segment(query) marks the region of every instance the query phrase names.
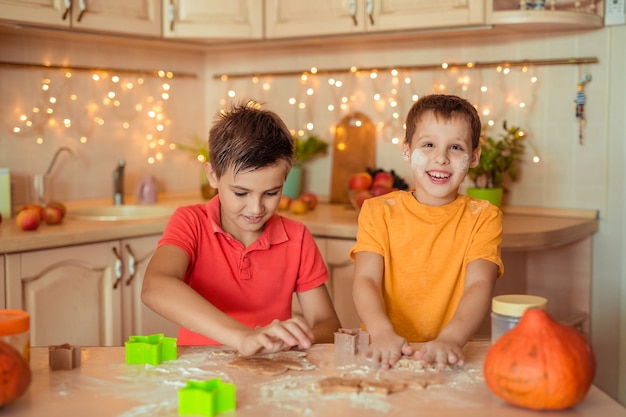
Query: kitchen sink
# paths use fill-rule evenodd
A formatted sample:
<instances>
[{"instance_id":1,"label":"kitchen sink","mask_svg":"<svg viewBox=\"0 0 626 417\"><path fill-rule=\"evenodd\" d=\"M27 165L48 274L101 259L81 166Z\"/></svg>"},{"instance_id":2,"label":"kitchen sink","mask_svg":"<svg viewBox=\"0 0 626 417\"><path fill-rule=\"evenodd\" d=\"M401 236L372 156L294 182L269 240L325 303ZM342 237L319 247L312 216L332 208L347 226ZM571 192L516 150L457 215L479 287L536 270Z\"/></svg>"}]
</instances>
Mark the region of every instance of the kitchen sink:
<instances>
[{"instance_id":1,"label":"kitchen sink","mask_svg":"<svg viewBox=\"0 0 626 417\"><path fill-rule=\"evenodd\" d=\"M176 207L161 206L127 205L114 205L112 206L104 206L80 209L72 210L68 211L68 217L81 220L112 221L151 219L165 218L170 216Z\"/></svg>"}]
</instances>

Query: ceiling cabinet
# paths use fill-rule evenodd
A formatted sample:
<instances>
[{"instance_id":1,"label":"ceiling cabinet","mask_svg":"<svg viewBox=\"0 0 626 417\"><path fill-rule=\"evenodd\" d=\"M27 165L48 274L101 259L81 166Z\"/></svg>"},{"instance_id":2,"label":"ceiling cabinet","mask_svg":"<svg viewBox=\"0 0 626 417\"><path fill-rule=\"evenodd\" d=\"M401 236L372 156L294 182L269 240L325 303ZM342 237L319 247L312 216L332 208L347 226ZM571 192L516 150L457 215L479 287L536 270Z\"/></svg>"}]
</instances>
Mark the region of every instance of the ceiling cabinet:
<instances>
[{"instance_id":1,"label":"ceiling cabinet","mask_svg":"<svg viewBox=\"0 0 626 417\"><path fill-rule=\"evenodd\" d=\"M331 39L339 41L374 34L382 36L391 34L411 36L434 31L442 34L489 28L520 31L536 30L551 31L596 29L603 27L603 9L600 2L595 9L586 4L577 8L570 3L546 2L546 10L520 10L520 2L515 0L326 0L313 2L286 0L234 0L226 2L219 0L0 0L0 19L30 26L65 28L69 32L131 35L138 38L173 39L201 42L205 44L219 46L224 43L238 43L255 47L265 44L271 46L271 42L258 42L276 40L299 43L306 39L317 39L325 42ZM483 31L493 35L494 31Z\"/></svg>"},{"instance_id":2,"label":"ceiling cabinet","mask_svg":"<svg viewBox=\"0 0 626 417\"><path fill-rule=\"evenodd\" d=\"M233 0L229 1L213 0L163 0L162 32L164 38L181 38L206 40L211 39L263 39L263 1L253 0Z\"/></svg>"},{"instance_id":3,"label":"ceiling cabinet","mask_svg":"<svg viewBox=\"0 0 626 417\"><path fill-rule=\"evenodd\" d=\"M159 37L161 33L161 2L152 0L0 0L0 14L4 20L77 30L114 33L121 33L155 37Z\"/></svg>"},{"instance_id":4,"label":"ceiling cabinet","mask_svg":"<svg viewBox=\"0 0 626 417\"><path fill-rule=\"evenodd\" d=\"M266 0L266 39L314 36L388 32L407 30L423 30L443 28L453 28L480 25L484 25L486 17L484 0L428 0L412 1L390 0L367 0L300 2L285 0Z\"/></svg>"}]
</instances>

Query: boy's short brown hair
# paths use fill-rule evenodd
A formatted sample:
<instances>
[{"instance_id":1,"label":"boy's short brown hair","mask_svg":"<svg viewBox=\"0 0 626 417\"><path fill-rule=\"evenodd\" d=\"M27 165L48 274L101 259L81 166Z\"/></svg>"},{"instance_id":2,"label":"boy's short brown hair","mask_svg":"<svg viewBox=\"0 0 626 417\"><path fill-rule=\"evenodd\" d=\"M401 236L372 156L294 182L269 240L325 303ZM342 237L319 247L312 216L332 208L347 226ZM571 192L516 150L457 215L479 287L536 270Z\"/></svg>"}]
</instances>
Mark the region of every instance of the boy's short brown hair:
<instances>
[{"instance_id":1,"label":"boy's short brown hair","mask_svg":"<svg viewBox=\"0 0 626 417\"><path fill-rule=\"evenodd\" d=\"M233 169L235 175L242 171L253 170L276 164L280 160L284 160L289 168L293 165L295 156L294 151L294 140L283 120L275 113L261 108L260 104L252 100L243 103L235 104L229 109L220 111L216 117L216 120L209 133L209 160L218 179L229 169Z\"/></svg>"},{"instance_id":2,"label":"boy's short brown hair","mask_svg":"<svg viewBox=\"0 0 626 417\"><path fill-rule=\"evenodd\" d=\"M441 117L448 121L455 117L460 117L466 120L470 128L472 143L472 150L475 150L480 144L481 129L482 129L480 118L476 109L469 101L460 97L454 95L436 94L422 96L415 102L407 114L406 123L406 130L404 142L409 144L416 130L416 126L423 114L431 111L437 117Z\"/></svg>"}]
</instances>

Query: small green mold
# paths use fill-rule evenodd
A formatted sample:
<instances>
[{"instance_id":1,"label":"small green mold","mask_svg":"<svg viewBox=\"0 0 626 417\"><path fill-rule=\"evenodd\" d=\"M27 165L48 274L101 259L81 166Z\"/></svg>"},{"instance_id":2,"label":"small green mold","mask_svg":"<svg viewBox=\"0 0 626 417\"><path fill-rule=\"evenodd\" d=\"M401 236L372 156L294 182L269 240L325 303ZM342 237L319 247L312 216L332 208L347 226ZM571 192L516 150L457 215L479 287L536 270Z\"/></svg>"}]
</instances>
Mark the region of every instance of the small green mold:
<instances>
[{"instance_id":1,"label":"small green mold","mask_svg":"<svg viewBox=\"0 0 626 417\"><path fill-rule=\"evenodd\" d=\"M155 334L146 336L130 336L128 341L125 342L126 364L144 364L157 365L165 361L173 360L177 358L177 338L166 337L162 334Z\"/></svg>"},{"instance_id":2,"label":"small green mold","mask_svg":"<svg viewBox=\"0 0 626 417\"><path fill-rule=\"evenodd\" d=\"M228 411L235 410L236 406L236 388L234 384L226 383L222 382L220 378L202 381L190 380L186 381L186 386L178 390L178 415L197 415L211 417L219 413Z\"/></svg>"}]
</instances>

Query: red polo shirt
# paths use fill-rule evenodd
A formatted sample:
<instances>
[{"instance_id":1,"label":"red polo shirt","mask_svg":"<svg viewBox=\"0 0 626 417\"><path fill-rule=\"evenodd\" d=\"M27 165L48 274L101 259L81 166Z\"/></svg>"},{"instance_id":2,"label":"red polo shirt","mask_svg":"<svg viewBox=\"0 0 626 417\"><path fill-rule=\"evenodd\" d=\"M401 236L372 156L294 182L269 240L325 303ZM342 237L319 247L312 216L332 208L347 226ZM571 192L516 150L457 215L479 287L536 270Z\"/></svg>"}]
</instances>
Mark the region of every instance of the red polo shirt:
<instances>
[{"instance_id":1,"label":"red polo shirt","mask_svg":"<svg viewBox=\"0 0 626 417\"><path fill-rule=\"evenodd\" d=\"M180 207L172 215L157 246L174 245L186 252L190 262L184 281L216 307L235 319L251 328L268 325L275 319L286 320L292 316L292 296L294 292L304 292L315 288L327 281L328 273L321 255L309 231L303 224L275 214L268 220L260 237L247 248L221 228L219 195L206 203ZM178 345L205 345L218 343L206 337L181 327L178 336Z\"/></svg>"}]
</instances>

